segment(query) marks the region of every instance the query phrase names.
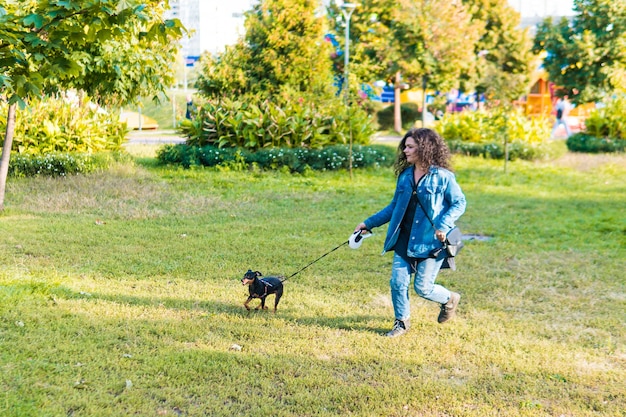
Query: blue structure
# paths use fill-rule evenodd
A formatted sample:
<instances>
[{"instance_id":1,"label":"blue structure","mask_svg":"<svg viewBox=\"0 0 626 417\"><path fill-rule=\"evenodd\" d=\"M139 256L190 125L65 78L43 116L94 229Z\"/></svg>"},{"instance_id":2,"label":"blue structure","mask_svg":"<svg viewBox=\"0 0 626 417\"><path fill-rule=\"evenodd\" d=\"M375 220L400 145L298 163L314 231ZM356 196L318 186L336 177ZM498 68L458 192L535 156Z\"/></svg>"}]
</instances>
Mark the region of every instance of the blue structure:
<instances>
[{"instance_id":1,"label":"blue structure","mask_svg":"<svg viewBox=\"0 0 626 417\"><path fill-rule=\"evenodd\" d=\"M378 101L380 101L383 103L394 103L395 101L395 95L393 86L389 86L387 85L383 87L383 88Z\"/></svg>"},{"instance_id":2,"label":"blue structure","mask_svg":"<svg viewBox=\"0 0 626 417\"><path fill-rule=\"evenodd\" d=\"M331 60L332 60L335 73L334 77L334 81L333 85L338 89L336 95L339 96L343 88L344 81L343 70L343 61L342 57L344 53L339 43L333 33L329 33L325 35L324 39L326 42L330 42L334 49L334 51L331 55Z\"/></svg>"}]
</instances>

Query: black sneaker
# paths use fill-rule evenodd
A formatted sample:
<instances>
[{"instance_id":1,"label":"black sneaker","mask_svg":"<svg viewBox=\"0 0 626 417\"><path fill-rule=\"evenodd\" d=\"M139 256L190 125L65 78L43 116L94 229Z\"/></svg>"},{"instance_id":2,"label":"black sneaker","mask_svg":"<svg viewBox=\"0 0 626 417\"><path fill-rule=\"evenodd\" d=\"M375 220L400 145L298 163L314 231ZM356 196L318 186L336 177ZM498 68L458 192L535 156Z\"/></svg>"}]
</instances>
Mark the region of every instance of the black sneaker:
<instances>
[{"instance_id":1,"label":"black sneaker","mask_svg":"<svg viewBox=\"0 0 626 417\"><path fill-rule=\"evenodd\" d=\"M390 337L396 337L402 335L408 331L409 327L409 321L407 320L404 321L396 319L393 326L392 330L385 334L385 336Z\"/></svg>"},{"instance_id":2,"label":"black sneaker","mask_svg":"<svg viewBox=\"0 0 626 417\"><path fill-rule=\"evenodd\" d=\"M438 322L443 323L454 317L460 298L460 294L451 291L450 299L446 304L442 304L440 313L438 317Z\"/></svg>"}]
</instances>

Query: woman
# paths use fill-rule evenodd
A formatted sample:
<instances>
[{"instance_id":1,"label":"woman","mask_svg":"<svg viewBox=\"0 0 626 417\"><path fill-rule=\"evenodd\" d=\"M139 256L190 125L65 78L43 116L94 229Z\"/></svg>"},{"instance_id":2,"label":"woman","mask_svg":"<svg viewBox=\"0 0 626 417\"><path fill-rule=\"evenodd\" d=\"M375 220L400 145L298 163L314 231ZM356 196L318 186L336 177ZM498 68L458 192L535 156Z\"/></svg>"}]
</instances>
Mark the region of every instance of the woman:
<instances>
[{"instance_id":1,"label":"woman","mask_svg":"<svg viewBox=\"0 0 626 417\"><path fill-rule=\"evenodd\" d=\"M434 130L423 128L409 130L399 144L397 158L394 166L395 172L398 177L394 196L390 204L358 225L354 231L370 230L390 222L384 246L384 252L394 250L394 255L390 285L395 317L394 327L385 335L392 337L404 334L409 328L410 311L409 296L410 274L414 274L414 289L420 297L442 304L438 322L442 323L453 317L461 296L434 282L445 259L430 254L441 248L447 234L455 226L455 222L465 211L466 201L463 193L450 169L450 152L442 138Z\"/></svg>"}]
</instances>

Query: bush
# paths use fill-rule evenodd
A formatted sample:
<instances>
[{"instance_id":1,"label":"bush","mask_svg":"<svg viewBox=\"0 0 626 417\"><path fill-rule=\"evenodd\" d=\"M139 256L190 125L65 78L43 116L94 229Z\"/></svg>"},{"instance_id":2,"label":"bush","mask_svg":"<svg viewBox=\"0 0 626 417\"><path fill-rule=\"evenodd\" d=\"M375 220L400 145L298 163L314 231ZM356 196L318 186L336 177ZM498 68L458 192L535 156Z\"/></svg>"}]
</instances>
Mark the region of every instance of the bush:
<instances>
[{"instance_id":1,"label":"bush","mask_svg":"<svg viewBox=\"0 0 626 417\"><path fill-rule=\"evenodd\" d=\"M509 152L509 160L520 159L531 160L545 158L550 153L547 139L550 135L550 127L547 119L530 119L518 111L513 111L502 108L498 108L488 111L466 111L458 113L448 113L436 126L436 130L446 139L452 152L501 159L505 157L504 146L506 140Z\"/></svg>"},{"instance_id":2,"label":"bush","mask_svg":"<svg viewBox=\"0 0 626 417\"><path fill-rule=\"evenodd\" d=\"M323 171L345 169L349 169L349 147L345 145L336 145L318 149L299 148L295 149L285 148L261 149L255 152L240 148L220 148L209 145L201 147L184 144L167 145L159 149L157 153L157 158L160 164L179 164L186 168L193 166L231 166L235 165L249 167L255 165L262 169L282 169L286 167L292 172L303 172L308 169ZM368 146L354 145L352 155L352 168L392 166L396 153L394 148L383 145L374 145Z\"/></svg>"},{"instance_id":3,"label":"bush","mask_svg":"<svg viewBox=\"0 0 626 417\"><path fill-rule=\"evenodd\" d=\"M421 113L416 103L403 103L400 107L402 123L403 129L408 129L414 126L415 122L416 121L421 119ZM394 128L394 106L393 104L384 108L377 113L377 120L381 130L390 130Z\"/></svg>"},{"instance_id":4,"label":"bush","mask_svg":"<svg viewBox=\"0 0 626 417\"><path fill-rule=\"evenodd\" d=\"M114 160L118 160L123 158L122 154L118 153L75 154L51 153L46 155L29 155L19 154L12 156L10 161L8 175L15 177L50 176L65 176L75 174L84 174L102 170L108 168Z\"/></svg>"},{"instance_id":5,"label":"bush","mask_svg":"<svg viewBox=\"0 0 626 417\"><path fill-rule=\"evenodd\" d=\"M573 152L593 153L616 152L624 152L626 148L626 140L622 139L600 138L596 137L584 132L580 132L570 136L567 140L566 144L568 149Z\"/></svg>"},{"instance_id":6,"label":"bush","mask_svg":"<svg viewBox=\"0 0 626 417\"><path fill-rule=\"evenodd\" d=\"M54 152L67 153L93 153L103 151L117 151L121 150L127 131L125 123L121 123L117 114L106 113L88 106L79 106L62 99L49 98L44 100L31 102L29 107L24 110L17 112L14 136L12 149L21 154L43 155ZM7 103L0 103L0 136L3 140L6 128Z\"/></svg>"},{"instance_id":7,"label":"bush","mask_svg":"<svg viewBox=\"0 0 626 417\"><path fill-rule=\"evenodd\" d=\"M610 100L605 107L594 110L585 121L585 130L570 136L566 143L569 150L573 152L595 153L610 152L624 152L626 145L626 98L621 97Z\"/></svg>"},{"instance_id":8,"label":"bush","mask_svg":"<svg viewBox=\"0 0 626 417\"><path fill-rule=\"evenodd\" d=\"M471 156L480 156L492 159L504 159L505 155L504 143L487 143L483 144L454 140L452 141L446 141L451 152ZM532 145L517 142L508 144L509 160L523 159L524 160L534 160L544 158L549 151L542 146Z\"/></svg>"},{"instance_id":9,"label":"bush","mask_svg":"<svg viewBox=\"0 0 626 417\"><path fill-rule=\"evenodd\" d=\"M585 121L585 133L596 138L613 138L615 140L622 140L626 139L626 98L620 97L611 100L607 102L605 107L594 110Z\"/></svg>"},{"instance_id":10,"label":"bush","mask_svg":"<svg viewBox=\"0 0 626 417\"><path fill-rule=\"evenodd\" d=\"M220 148L229 147L240 148L254 151L264 148L297 148L304 147L318 149L326 146L349 143L351 133L353 144L366 144L374 132L371 123L371 119L364 110L357 106L353 106L348 109L340 100L335 99L320 103L304 100L292 100L281 103L265 100L257 103L254 99L244 100L232 100L224 98L220 100L209 100L200 107L195 119L182 121L179 131L187 138L187 144L194 146L212 145Z\"/></svg>"}]
</instances>

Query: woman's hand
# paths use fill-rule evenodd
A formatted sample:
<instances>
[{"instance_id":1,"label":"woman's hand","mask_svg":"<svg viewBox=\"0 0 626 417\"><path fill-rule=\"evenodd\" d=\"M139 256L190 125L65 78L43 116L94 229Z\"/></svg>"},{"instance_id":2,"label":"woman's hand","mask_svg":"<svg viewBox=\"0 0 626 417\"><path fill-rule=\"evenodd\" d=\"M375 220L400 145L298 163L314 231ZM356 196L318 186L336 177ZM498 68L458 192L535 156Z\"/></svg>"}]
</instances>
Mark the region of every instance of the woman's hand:
<instances>
[{"instance_id":1,"label":"woman's hand","mask_svg":"<svg viewBox=\"0 0 626 417\"><path fill-rule=\"evenodd\" d=\"M446 238L446 233L443 232L439 230L436 230L435 232L435 236L439 241L444 242L445 242Z\"/></svg>"},{"instance_id":2,"label":"woman's hand","mask_svg":"<svg viewBox=\"0 0 626 417\"><path fill-rule=\"evenodd\" d=\"M355 228L354 232L360 231L367 230L366 224L362 222Z\"/></svg>"}]
</instances>

